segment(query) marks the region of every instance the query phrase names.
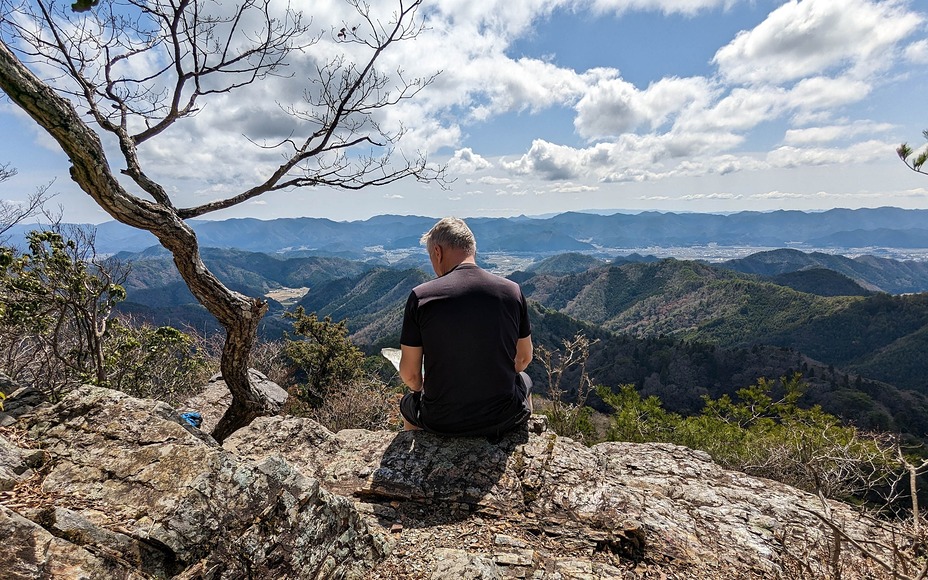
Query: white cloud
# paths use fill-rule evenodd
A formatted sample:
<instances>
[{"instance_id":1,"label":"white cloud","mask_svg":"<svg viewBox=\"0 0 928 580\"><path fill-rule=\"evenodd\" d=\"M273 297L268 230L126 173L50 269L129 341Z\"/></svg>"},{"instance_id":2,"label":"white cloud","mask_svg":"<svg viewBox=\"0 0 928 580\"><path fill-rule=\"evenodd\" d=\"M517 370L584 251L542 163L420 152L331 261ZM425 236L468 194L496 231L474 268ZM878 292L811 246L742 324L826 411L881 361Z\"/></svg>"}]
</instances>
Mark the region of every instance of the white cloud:
<instances>
[{"instance_id":1,"label":"white cloud","mask_svg":"<svg viewBox=\"0 0 928 580\"><path fill-rule=\"evenodd\" d=\"M474 153L471 148L463 148L456 151L447 164L448 170L453 174L471 174L484 169L491 168L493 164L478 154Z\"/></svg>"},{"instance_id":2,"label":"white cloud","mask_svg":"<svg viewBox=\"0 0 928 580\"><path fill-rule=\"evenodd\" d=\"M896 193L897 196L905 197L920 198L928 198L928 189L924 188L915 188L901 191Z\"/></svg>"},{"instance_id":3,"label":"white cloud","mask_svg":"<svg viewBox=\"0 0 928 580\"><path fill-rule=\"evenodd\" d=\"M783 168L792 168L800 166L860 164L885 158L895 152L895 145L885 142L872 140L854 144L846 148L800 148L789 146L780 147L768 153L767 160L772 167Z\"/></svg>"},{"instance_id":4,"label":"white cloud","mask_svg":"<svg viewBox=\"0 0 928 580\"><path fill-rule=\"evenodd\" d=\"M787 130L784 139L785 144L798 145L824 143L851 138L861 135L886 132L895 127L888 123L876 123L865 121L859 121L843 125L834 125Z\"/></svg>"},{"instance_id":5,"label":"white cloud","mask_svg":"<svg viewBox=\"0 0 928 580\"><path fill-rule=\"evenodd\" d=\"M645 91L640 91L631 84L619 78L607 78L591 87L576 105L577 114L574 124L578 134L590 140L617 136L644 126L652 130L662 125L686 109L698 105L701 109L708 102L713 91L705 79L696 77L692 78L666 78L653 83Z\"/></svg>"},{"instance_id":6,"label":"white cloud","mask_svg":"<svg viewBox=\"0 0 928 580\"><path fill-rule=\"evenodd\" d=\"M555 185L549 188L549 191L556 193L583 193L596 191L600 189L599 187L595 186L571 183L564 183Z\"/></svg>"},{"instance_id":7,"label":"white cloud","mask_svg":"<svg viewBox=\"0 0 928 580\"><path fill-rule=\"evenodd\" d=\"M505 168L519 175L525 175L531 173L548 180L563 180L575 178L582 175L581 167L582 163L577 154L577 150L569 147L553 144L537 138L532 144L531 149L517 161L510 163L503 162Z\"/></svg>"},{"instance_id":8,"label":"white cloud","mask_svg":"<svg viewBox=\"0 0 928 580\"><path fill-rule=\"evenodd\" d=\"M870 0L790 0L769 14L766 20L752 30L739 33L733 41L718 51L713 59L724 79L737 83L782 83L840 68L852 71L864 72L891 65L893 48L918 27L922 19L919 15L906 9L906 3L895 1L878 2Z\"/></svg>"},{"instance_id":9,"label":"white cloud","mask_svg":"<svg viewBox=\"0 0 928 580\"><path fill-rule=\"evenodd\" d=\"M928 64L928 40L923 39L915 42L906 47L904 53L906 59L912 63L921 65Z\"/></svg>"},{"instance_id":10,"label":"white cloud","mask_svg":"<svg viewBox=\"0 0 928 580\"><path fill-rule=\"evenodd\" d=\"M809 197L809 194L804 194L792 192L783 192L774 190L774 191L750 195L750 199L771 200L796 199L801 199Z\"/></svg>"},{"instance_id":11,"label":"white cloud","mask_svg":"<svg viewBox=\"0 0 928 580\"><path fill-rule=\"evenodd\" d=\"M593 5L597 11L621 13L633 10L648 10L659 11L666 14L680 13L686 15L693 15L704 10L721 7L728 8L738 0L594 0Z\"/></svg>"},{"instance_id":12,"label":"white cloud","mask_svg":"<svg viewBox=\"0 0 928 580\"><path fill-rule=\"evenodd\" d=\"M477 182L482 184L489 185L504 185L512 183L512 180L508 178L492 176L485 176L478 179Z\"/></svg>"},{"instance_id":13,"label":"white cloud","mask_svg":"<svg viewBox=\"0 0 928 580\"><path fill-rule=\"evenodd\" d=\"M404 196L399 194L386 194L382 197L385 199L404 199Z\"/></svg>"},{"instance_id":14,"label":"white cloud","mask_svg":"<svg viewBox=\"0 0 928 580\"><path fill-rule=\"evenodd\" d=\"M381 70L391 74L402 66L408 79L442 70L442 74L416 98L374 113L374 119L387 128L406 130L396 155L454 151L447 168L466 185L448 201L555 193L613 200L616 191L647 191L657 180L680 184L684 178L732 176L743 181L762 178L760 171L863 163L893 155L894 129L874 107L866 111L866 121L854 105L881 93L876 87L906 76L905 63L928 64L928 41L910 38L923 22L925 10L914 0L585 0L444 0L422 9L429 28L414 41L395 44L384 55ZM282 161L278 151L261 149L241 137L245 133L265 145L296 137L306 129L277 105L299 100L307 84L283 78L271 78L230 95L214 95L198 115L139 148L156 178L169 177L168 187L210 199L227 197L265 178ZM643 10L660 27L658 13L694 16L693 27L710 24L698 14L712 9L711 18L725 18L727 8L751 16L778 5L759 25L743 32L715 53L715 70L692 69L690 77L623 76L611 54L582 60L600 67L570 69L562 42L580 43L583 39L554 39L542 49L549 55L517 55L518 41L533 34L538 20L559 16L585 18ZM298 58L288 70L305 79L308 67L344 48L326 40ZM335 0L322 0L312 7L321 28L354 16ZM493 153L479 147L491 139L495 117L521 112L514 132L492 144ZM418 189L401 190L409 200L432 195L436 206L447 199L436 190L424 194ZM777 194L787 196L794 184L764 183ZM675 198L630 195L622 199L662 201ZM784 124L788 125L780 147L769 152ZM681 68L655 66L640 75ZM374 4L386 18L393 6ZM538 205L558 196L551 195L537 200ZM703 190L702 185L676 191Z\"/></svg>"},{"instance_id":15,"label":"white cloud","mask_svg":"<svg viewBox=\"0 0 928 580\"><path fill-rule=\"evenodd\" d=\"M674 129L684 133L701 132L720 132L743 131L754 127L763 122L777 117L784 111L787 93L782 89L771 87L765 87L760 89L736 88L709 108L701 110L694 110L682 118L675 124Z\"/></svg>"},{"instance_id":16,"label":"white cloud","mask_svg":"<svg viewBox=\"0 0 928 580\"><path fill-rule=\"evenodd\" d=\"M867 97L873 87L868 83L844 77L840 78L812 77L798 82L788 93L784 93L789 107L802 110L831 109L843 105L860 101Z\"/></svg>"},{"instance_id":17,"label":"white cloud","mask_svg":"<svg viewBox=\"0 0 928 580\"><path fill-rule=\"evenodd\" d=\"M744 196L742 194L726 193L711 193L709 194L692 194L684 195L679 198L684 201L720 200L735 200L740 199Z\"/></svg>"}]
</instances>

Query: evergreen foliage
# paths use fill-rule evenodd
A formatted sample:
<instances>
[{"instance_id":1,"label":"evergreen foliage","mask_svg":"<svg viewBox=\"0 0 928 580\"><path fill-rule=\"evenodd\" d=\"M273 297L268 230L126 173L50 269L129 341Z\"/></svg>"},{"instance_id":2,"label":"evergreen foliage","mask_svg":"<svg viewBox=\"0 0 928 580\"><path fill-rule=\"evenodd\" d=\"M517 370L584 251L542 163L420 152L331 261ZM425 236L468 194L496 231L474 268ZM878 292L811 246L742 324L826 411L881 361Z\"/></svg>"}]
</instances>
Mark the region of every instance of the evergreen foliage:
<instances>
[{"instance_id":1,"label":"evergreen foliage","mask_svg":"<svg viewBox=\"0 0 928 580\"><path fill-rule=\"evenodd\" d=\"M291 396L285 410L291 414L312 418L334 431L350 428L387 429L399 427L395 417L398 407L398 397L395 388L380 378L381 369L373 363L367 362L363 353L350 341L345 321L335 322L329 317L320 320L315 313L307 315L301 306L296 311L285 315L293 321L293 333L304 338L298 340L284 339L284 354L296 369L294 376L296 383L288 389Z\"/></svg>"},{"instance_id":2,"label":"evergreen foliage","mask_svg":"<svg viewBox=\"0 0 928 580\"><path fill-rule=\"evenodd\" d=\"M122 391L137 397L161 400L175 406L179 405L205 385L216 368L216 362L201 339L193 334L184 332L168 326L155 327L145 323L138 324L122 319L114 319L109 324L104 345L104 361L106 369L106 386Z\"/></svg>"},{"instance_id":3,"label":"evergreen foliage","mask_svg":"<svg viewBox=\"0 0 928 580\"><path fill-rule=\"evenodd\" d=\"M61 233L53 231L33 231L28 236L28 250L20 253L10 248L0 250L0 322L7 335L24 333L36 354L66 371L61 378L65 383L90 382L103 385L106 381L103 346L107 323L115 305L126 298L125 290L121 284L124 273L116 263L96 258L91 239L76 231L74 239L66 239Z\"/></svg>"},{"instance_id":4,"label":"evergreen foliage","mask_svg":"<svg viewBox=\"0 0 928 580\"><path fill-rule=\"evenodd\" d=\"M287 313L286 317L292 320L294 333L305 338L301 340L285 339L285 353L299 369L298 380L304 385L301 394L303 399L311 403L317 403L321 401L325 392L334 384L346 383L355 380L361 375L364 355L348 338L348 332L345 322L333 322L329 316L320 321L315 313L307 315L301 306L295 312Z\"/></svg>"},{"instance_id":5,"label":"evergreen foliage","mask_svg":"<svg viewBox=\"0 0 928 580\"><path fill-rule=\"evenodd\" d=\"M97 258L91 237L78 230L66 236L57 231L35 231L28 234L29 248L23 252L4 247L0 253L0 348L3 354L3 371L18 383L33 386L55 401L76 385L90 383L121 390L135 396L152 397L176 404L203 386L216 365L198 337L169 327L157 328L128 319L113 319L114 308L127 295L121 283L127 271L118 261Z\"/></svg>"},{"instance_id":6,"label":"evergreen foliage","mask_svg":"<svg viewBox=\"0 0 928 580\"><path fill-rule=\"evenodd\" d=\"M706 451L718 465L777 480L827 497L845 499L858 498L880 486L899 479L899 464L877 436L866 435L816 406L804 408L798 404L808 387L797 374L777 382L761 378L754 384L739 390L736 397L705 398L705 406L701 414L685 417L665 410L657 396L643 397L630 385L623 385L616 392L600 387L598 393L614 409L605 438L615 441L672 443Z\"/></svg>"}]
</instances>

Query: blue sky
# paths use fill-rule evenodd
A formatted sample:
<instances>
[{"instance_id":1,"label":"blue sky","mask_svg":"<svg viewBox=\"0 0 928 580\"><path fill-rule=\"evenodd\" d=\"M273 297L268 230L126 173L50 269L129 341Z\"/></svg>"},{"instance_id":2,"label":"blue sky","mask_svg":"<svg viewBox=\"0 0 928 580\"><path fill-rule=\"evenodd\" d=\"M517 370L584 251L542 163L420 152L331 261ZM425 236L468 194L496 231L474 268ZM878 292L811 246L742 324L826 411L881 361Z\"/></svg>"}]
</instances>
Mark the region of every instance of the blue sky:
<instances>
[{"instance_id":1,"label":"blue sky","mask_svg":"<svg viewBox=\"0 0 928 580\"><path fill-rule=\"evenodd\" d=\"M320 189L274 193L206 218L310 216L352 221L383 213L474 216L538 215L573 210L650 210L692 212L894 206L928 209L928 177L909 172L894 154L899 142L923 145L922 130L928 127L928 8L924 2L900 0L576 0L445 0L427 5L422 15L429 27L417 40L394 48L385 61L385 71L401 66L412 76L442 70L436 82L416 99L384 114L380 122L407 127L403 150L428 152L432 160L446 164L454 181L449 190L410 181L355 193ZM148 144L140 151L151 173L168 186L182 205L233 195L267 174L272 160L243 137L250 129L285 136L288 128L277 107L282 95L294 94L293 79L279 79L206 104L202 113ZM65 156L7 101L0 99L0 164L9 163L19 174L0 185L0 199L15 201L51 180L66 221L100 222L110 219L69 181ZM313 17L321 29L350 16L342 2L327 0L314 3ZM388 15L396 2L377 0L372 7ZM323 41L315 50L332 49Z\"/></svg>"}]
</instances>

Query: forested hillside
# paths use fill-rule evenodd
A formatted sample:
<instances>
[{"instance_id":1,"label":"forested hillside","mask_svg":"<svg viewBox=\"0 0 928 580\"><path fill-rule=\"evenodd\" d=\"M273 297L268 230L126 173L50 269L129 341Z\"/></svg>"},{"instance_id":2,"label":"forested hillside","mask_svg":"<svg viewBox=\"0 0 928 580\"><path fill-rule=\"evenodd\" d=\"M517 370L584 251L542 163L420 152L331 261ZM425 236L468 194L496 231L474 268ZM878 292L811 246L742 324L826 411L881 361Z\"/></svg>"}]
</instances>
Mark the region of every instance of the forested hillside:
<instances>
[{"instance_id":1,"label":"forested hillside","mask_svg":"<svg viewBox=\"0 0 928 580\"><path fill-rule=\"evenodd\" d=\"M669 409L686 414L700 410L703 396L730 394L762 377L774 378L800 372L811 386L805 400L866 428L898 430L920 437L928 436L928 363L922 355L928 345L928 296L873 293L827 265L846 271L848 262L872 268L873 261L787 252L767 252L734 263L756 273L742 273L726 265L632 255L609 262L577 252L549 257L511 275L532 303L533 336L536 344L555 350L580 331L593 340L589 370L594 381L612 388L632 383L645 395L658 395ZM398 346L403 305L412 287L432 277L418 254L393 266L318 256L285 257L241 251L207 250L205 257L230 287L268 297L271 307L262 330L265 338L279 338L290 326L280 315L297 306L347 324L353 341L373 355L385 346ZM127 285L128 299L119 308L158 323L207 330L218 330L204 309L194 302L167 257L157 252L134 256ZM877 260L882 272L916 269L898 262ZM545 378L538 364L530 369L542 389ZM291 296L285 304L272 297Z\"/></svg>"},{"instance_id":2,"label":"forested hillside","mask_svg":"<svg viewBox=\"0 0 928 580\"><path fill-rule=\"evenodd\" d=\"M320 317L329 316L336 321L345 320L355 342L369 346L382 343L386 346L397 346L399 342L399 332L402 319L403 307L412 288L431 278L419 269L398 270L387 268L376 268L359 277L334 280L311 291L297 304L309 312L316 312Z\"/></svg>"},{"instance_id":3,"label":"forested hillside","mask_svg":"<svg viewBox=\"0 0 928 580\"><path fill-rule=\"evenodd\" d=\"M925 291L928 287L928 263L908 260L904 261L894 260L871 255L865 255L854 258L818 252L806 253L791 249L779 249L756 253L744 258L721 262L719 266L741 272L769 276L775 276L817 268L824 268L844 275L868 290L880 291L894 294Z\"/></svg>"},{"instance_id":4,"label":"forested hillside","mask_svg":"<svg viewBox=\"0 0 928 580\"><path fill-rule=\"evenodd\" d=\"M202 252L204 263L230 288L247 295L266 297L270 307L269 314L262 322L262 333L264 337L278 338L287 325L278 318L285 307L275 298L277 290L290 290L295 299L301 297L311 288L335 280L357 276L374 268L376 264L332 257L309 256L301 257L284 257L261 253L230 249L204 248ZM140 253L122 252L115 256L127 265L129 271L124 285L127 291L127 300L117 306L118 310L157 324L179 327L189 326L203 332L220 331L218 323L196 300L180 277L167 251L157 246Z\"/></svg>"}]
</instances>

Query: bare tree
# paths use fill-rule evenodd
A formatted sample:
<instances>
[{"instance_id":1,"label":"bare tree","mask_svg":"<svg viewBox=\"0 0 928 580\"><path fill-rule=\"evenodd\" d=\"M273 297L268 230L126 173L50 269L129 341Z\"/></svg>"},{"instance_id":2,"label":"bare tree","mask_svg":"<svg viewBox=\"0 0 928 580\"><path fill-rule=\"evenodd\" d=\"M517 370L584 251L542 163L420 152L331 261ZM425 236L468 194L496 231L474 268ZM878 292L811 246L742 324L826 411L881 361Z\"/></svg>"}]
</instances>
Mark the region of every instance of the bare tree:
<instances>
[{"instance_id":1,"label":"bare tree","mask_svg":"<svg viewBox=\"0 0 928 580\"><path fill-rule=\"evenodd\" d=\"M547 396L549 400L544 412L548 417L551 427L557 434L577 439L581 441L595 435L590 418L590 408L586 406L587 399L595 387L587 371L590 346L597 343L598 339L592 341L579 331L572 339L563 339L563 350L553 351L543 346L536 347L536 358L541 364L545 371L547 382ZM575 394L571 397L571 389L563 387L564 374L574 368L578 369L579 376Z\"/></svg>"},{"instance_id":2,"label":"bare tree","mask_svg":"<svg viewBox=\"0 0 928 580\"><path fill-rule=\"evenodd\" d=\"M300 13L278 6L274 0L241 0L234 6L202 0L115 0L79 3L80 13L73 11L70 0L0 0L0 88L60 145L71 161L70 177L112 217L126 224L152 232L173 255L175 264L194 296L216 317L226 330L220 368L234 401L212 434L220 441L256 417L274 410L249 382L247 366L259 321L268 308L264 301L228 290L202 263L195 234L185 220L234 206L268 192L308 186L326 186L348 190L387 184L408 177L443 182L443 171L430 166L423 155L398 159L393 148L404 132L385 129L378 121L378 112L412 97L433 81L433 77L407 79L400 70L391 79L375 66L392 44L416 38L422 29L416 15L422 0L400 0L389 22L380 21L362 0L346 0L355 10L360 24L332 28L332 40L365 55L357 62L338 56L319 64L305 89L303 105L287 107L295 129L303 132L269 147L280 153L282 161L262 181L227 198L195 206L177 207L166 189L144 168L138 149L199 110L206 100L285 73L289 58L316 45L321 37L311 35ZM116 141L121 172L142 195L133 194L115 173L102 138Z\"/></svg>"},{"instance_id":3,"label":"bare tree","mask_svg":"<svg viewBox=\"0 0 928 580\"><path fill-rule=\"evenodd\" d=\"M8 230L18 223L40 211L43 205L48 198L47 194L48 186L39 188L22 203L18 203L0 199L0 245L8 239L4 236ZM11 168L9 164L1 164L0 169L0 184L18 174L15 168Z\"/></svg>"}]
</instances>

